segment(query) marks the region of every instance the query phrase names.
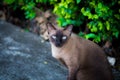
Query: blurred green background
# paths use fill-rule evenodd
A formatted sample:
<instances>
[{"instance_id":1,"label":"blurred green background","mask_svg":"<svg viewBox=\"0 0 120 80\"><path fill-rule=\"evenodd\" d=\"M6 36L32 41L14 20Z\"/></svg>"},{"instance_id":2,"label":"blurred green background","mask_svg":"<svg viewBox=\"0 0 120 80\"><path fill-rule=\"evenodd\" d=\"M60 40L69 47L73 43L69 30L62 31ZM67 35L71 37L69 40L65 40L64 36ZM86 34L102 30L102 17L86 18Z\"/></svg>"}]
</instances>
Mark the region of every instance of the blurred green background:
<instances>
[{"instance_id":1,"label":"blurred green background","mask_svg":"<svg viewBox=\"0 0 120 80\"><path fill-rule=\"evenodd\" d=\"M80 30L78 34L78 35L83 37L87 39L90 39L97 43L101 42L102 41L108 41L106 40L112 41L114 37L115 38L117 38L119 37L120 29L120 25L119 27L120 21L120 0L108 0L110 1L104 0L5 0L1 1L2 4L10 6L13 10L20 9L24 11L25 17L27 19L31 20L36 17L35 8L36 7L44 11L46 9L50 9L53 13L57 15L57 22L59 26L64 27L70 24L71 24L75 27L76 27Z\"/></svg>"}]
</instances>

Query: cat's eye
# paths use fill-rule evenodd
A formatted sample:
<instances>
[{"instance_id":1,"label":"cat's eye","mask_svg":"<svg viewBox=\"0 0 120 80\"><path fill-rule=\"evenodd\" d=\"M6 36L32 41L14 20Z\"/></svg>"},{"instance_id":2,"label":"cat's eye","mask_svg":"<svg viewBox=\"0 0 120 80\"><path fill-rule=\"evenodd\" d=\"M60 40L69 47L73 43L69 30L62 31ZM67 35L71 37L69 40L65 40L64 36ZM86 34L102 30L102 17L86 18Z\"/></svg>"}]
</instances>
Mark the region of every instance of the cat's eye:
<instances>
[{"instance_id":1,"label":"cat's eye","mask_svg":"<svg viewBox=\"0 0 120 80\"><path fill-rule=\"evenodd\" d=\"M68 38L65 36L63 36L62 39L65 40Z\"/></svg>"},{"instance_id":2,"label":"cat's eye","mask_svg":"<svg viewBox=\"0 0 120 80\"><path fill-rule=\"evenodd\" d=\"M52 38L55 39L56 39L56 36L53 35Z\"/></svg>"}]
</instances>

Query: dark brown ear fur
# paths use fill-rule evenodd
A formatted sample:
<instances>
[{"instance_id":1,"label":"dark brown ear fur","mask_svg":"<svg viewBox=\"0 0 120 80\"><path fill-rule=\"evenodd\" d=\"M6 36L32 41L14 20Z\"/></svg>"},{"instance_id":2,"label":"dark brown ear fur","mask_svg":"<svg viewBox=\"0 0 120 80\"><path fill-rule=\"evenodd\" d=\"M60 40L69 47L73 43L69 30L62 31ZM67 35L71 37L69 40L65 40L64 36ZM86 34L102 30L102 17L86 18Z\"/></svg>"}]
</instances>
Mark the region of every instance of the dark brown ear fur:
<instances>
[{"instance_id":1,"label":"dark brown ear fur","mask_svg":"<svg viewBox=\"0 0 120 80\"><path fill-rule=\"evenodd\" d=\"M68 31L70 36L72 32L73 25L70 25L68 26L65 28L64 27L64 31Z\"/></svg>"}]
</instances>

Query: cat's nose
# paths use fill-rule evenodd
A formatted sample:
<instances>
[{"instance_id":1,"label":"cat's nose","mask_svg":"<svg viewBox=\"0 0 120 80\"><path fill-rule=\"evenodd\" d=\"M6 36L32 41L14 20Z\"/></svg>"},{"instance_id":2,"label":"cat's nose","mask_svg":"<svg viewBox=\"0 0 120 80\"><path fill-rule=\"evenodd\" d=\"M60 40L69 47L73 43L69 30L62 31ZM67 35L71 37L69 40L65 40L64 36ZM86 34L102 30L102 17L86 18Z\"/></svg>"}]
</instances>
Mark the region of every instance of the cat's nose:
<instances>
[{"instance_id":1,"label":"cat's nose","mask_svg":"<svg viewBox=\"0 0 120 80\"><path fill-rule=\"evenodd\" d=\"M59 42L57 42L56 45L56 47L61 47L63 45Z\"/></svg>"}]
</instances>

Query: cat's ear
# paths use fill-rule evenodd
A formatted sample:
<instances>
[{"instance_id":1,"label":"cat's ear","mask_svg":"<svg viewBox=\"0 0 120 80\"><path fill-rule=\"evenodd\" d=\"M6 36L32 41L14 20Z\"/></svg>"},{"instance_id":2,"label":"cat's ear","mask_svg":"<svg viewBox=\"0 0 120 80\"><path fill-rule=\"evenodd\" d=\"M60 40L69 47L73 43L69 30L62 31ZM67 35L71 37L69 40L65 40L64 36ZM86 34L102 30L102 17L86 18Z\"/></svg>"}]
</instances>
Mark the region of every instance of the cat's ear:
<instances>
[{"instance_id":1,"label":"cat's ear","mask_svg":"<svg viewBox=\"0 0 120 80\"><path fill-rule=\"evenodd\" d=\"M68 31L71 32L72 32L73 25L70 25L65 28L63 29Z\"/></svg>"},{"instance_id":2,"label":"cat's ear","mask_svg":"<svg viewBox=\"0 0 120 80\"><path fill-rule=\"evenodd\" d=\"M56 29L53 24L49 23L47 23L47 25L48 33L54 30L56 30Z\"/></svg>"},{"instance_id":3,"label":"cat's ear","mask_svg":"<svg viewBox=\"0 0 120 80\"><path fill-rule=\"evenodd\" d=\"M69 31L70 36L72 32L73 25L70 25L65 28L64 29L65 31Z\"/></svg>"}]
</instances>

